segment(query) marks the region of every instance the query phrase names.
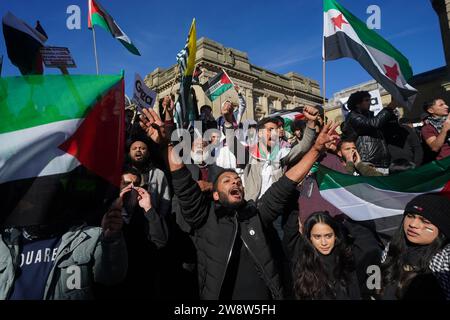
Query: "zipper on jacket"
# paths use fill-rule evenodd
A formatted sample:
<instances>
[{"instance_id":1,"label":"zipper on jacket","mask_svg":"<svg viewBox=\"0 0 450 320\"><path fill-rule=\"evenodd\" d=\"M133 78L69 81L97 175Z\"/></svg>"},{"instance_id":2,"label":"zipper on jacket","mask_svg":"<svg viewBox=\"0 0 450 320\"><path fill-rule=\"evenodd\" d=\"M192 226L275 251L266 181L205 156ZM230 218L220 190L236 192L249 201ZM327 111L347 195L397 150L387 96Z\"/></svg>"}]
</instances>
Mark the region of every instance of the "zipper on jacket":
<instances>
[{"instance_id":1,"label":"zipper on jacket","mask_svg":"<svg viewBox=\"0 0 450 320\"><path fill-rule=\"evenodd\" d=\"M233 221L235 229L235 230L232 243L228 256L225 268L225 272L224 272L220 286L219 297L217 298L220 298L220 294L222 289L224 279L225 279L228 266L233 251L236 238L238 230L238 226L237 222L236 211L234 217Z\"/></svg>"},{"instance_id":2,"label":"zipper on jacket","mask_svg":"<svg viewBox=\"0 0 450 320\"><path fill-rule=\"evenodd\" d=\"M254 261L260 269L261 271L261 273L264 279L263 279L271 292L274 298L276 299L274 290L273 290L271 282L270 282L266 276L264 269L256 257L253 253L249 248L243 237L241 237L242 241L250 255L252 257Z\"/></svg>"}]
</instances>

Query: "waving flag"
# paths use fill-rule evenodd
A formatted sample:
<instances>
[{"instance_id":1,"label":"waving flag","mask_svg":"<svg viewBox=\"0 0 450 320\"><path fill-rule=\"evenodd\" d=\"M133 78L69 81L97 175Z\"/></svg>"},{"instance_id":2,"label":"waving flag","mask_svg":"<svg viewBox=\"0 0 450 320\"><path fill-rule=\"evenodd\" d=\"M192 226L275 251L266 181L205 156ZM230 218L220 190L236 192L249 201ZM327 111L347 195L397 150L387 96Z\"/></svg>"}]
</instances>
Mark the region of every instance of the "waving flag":
<instances>
[{"instance_id":1,"label":"waving flag","mask_svg":"<svg viewBox=\"0 0 450 320\"><path fill-rule=\"evenodd\" d=\"M356 176L339 173L323 166L318 166L317 179L321 196L355 221L383 221L385 229L394 220L397 224L391 226L397 229L399 219L388 219L402 216L406 203L416 196L423 193L439 192L450 196L450 156L440 161L435 161L412 170L389 176L374 177Z\"/></svg>"},{"instance_id":2,"label":"waving flag","mask_svg":"<svg viewBox=\"0 0 450 320\"><path fill-rule=\"evenodd\" d=\"M49 76L5 77L0 79L0 193L2 197L0 204L0 225L20 226L50 223L59 219L79 218L89 215L93 219L106 212L110 192L117 191L120 183L123 154L124 132L124 97L123 76L47 75Z\"/></svg>"},{"instance_id":3,"label":"waving flag","mask_svg":"<svg viewBox=\"0 0 450 320\"><path fill-rule=\"evenodd\" d=\"M364 22L360 20L344 8L334 0L324 0L324 28L323 55L325 60L334 60L345 57L351 58L357 60L364 69L391 94L394 99L406 107L411 107L418 91L408 84L408 82L413 74L409 61L395 48L387 41L374 31L368 28Z\"/></svg>"},{"instance_id":4,"label":"waving flag","mask_svg":"<svg viewBox=\"0 0 450 320\"><path fill-rule=\"evenodd\" d=\"M278 116L284 119L284 130L290 133L290 134L294 134L291 130L291 124L297 120L304 120L303 109L302 107L296 107L296 108L288 110L276 112L266 117L276 117Z\"/></svg>"},{"instance_id":5,"label":"waving flag","mask_svg":"<svg viewBox=\"0 0 450 320\"><path fill-rule=\"evenodd\" d=\"M37 74L42 74L43 70L42 59L40 53L40 48L43 47L47 39L45 32L38 21L37 28L33 28L26 23L15 16L11 12L7 12L2 20L3 30L8 56L12 64L19 68L22 75Z\"/></svg>"},{"instance_id":6,"label":"waving flag","mask_svg":"<svg viewBox=\"0 0 450 320\"><path fill-rule=\"evenodd\" d=\"M202 88L205 93L210 100L213 101L220 97L223 93L232 88L233 86L231 79L229 78L227 74L222 71L221 71L211 79L204 84L203 83Z\"/></svg>"},{"instance_id":7,"label":"waving flag","mask_svg":"<svg viewBox=\"0 0 450 320\"><path fill-rule=\"evenodd\" d=\"M196 29L195 18L193 18L185 46L176 56L181 76L180 93L175 111L174 119L178 127L188 128L197 118L198 110L194 110L193 100L191 96L191 89L193 74L195 68L196 52Z\"/></svg>"},{"instance_id":8,"label":"waving flag","mask_svg":"<svg viewBox=\"0 0 450 320\"><path fill-rule=\"evenodd\" d=\"M183 77L192 76L195 68L196 50L196 30L195 17L192 22L186 42L185 46L177 55L177 61L180 68L180 72Z\"/></svg>"},{"instance_id":9,"label":"waving flag","mask_svg":"<svg viewBox=\"0 0 450 320\"><path fill-rule=\"evenodd\" d=\"M89 7L88 22L88 28L91 29L96 25L101 27L107 31L111 33L111 35L124 45L127 50L136 55L140 55L139 51L134 45L131 40L121 29L115 21L102 7L97 1L93 0L89 0L88 7Z\"/></svg>"}]
</instances>

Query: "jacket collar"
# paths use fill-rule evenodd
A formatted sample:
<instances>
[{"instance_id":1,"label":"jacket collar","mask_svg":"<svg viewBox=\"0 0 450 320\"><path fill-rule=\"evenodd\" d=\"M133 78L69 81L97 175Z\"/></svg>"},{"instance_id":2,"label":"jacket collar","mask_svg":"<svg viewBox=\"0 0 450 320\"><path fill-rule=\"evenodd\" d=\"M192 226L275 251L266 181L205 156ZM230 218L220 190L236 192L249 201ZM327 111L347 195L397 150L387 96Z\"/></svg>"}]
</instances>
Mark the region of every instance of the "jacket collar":
<instances>
[{"instance_id":1,"label":"jacket collar","mask_svg":"<svg viewBox=\"0 0 450 320\"><path fill-rule=\"evenodd\" d=\"M365 111L361 110L358 108L357 108L353 111L356 113L357 113L361 114L365 116L369 116L374 114L373 112L369 110Z\"/></svg>"},{"instance_id":2,"label":"jacket collar","mask_svg":"<svg viewBox=\"0 0 450 320\"><path fill-rule=\"evenodd\" d=\"M58 251L58 255L63 250L69 245L70 245L67 252L71 252L88 236L83 230L86 225L85 224L70 228L69 230L62 235L62 239ZM22 231L18 228L9 228L4 231L3 235L3 239L5 243L9 246L15 246L19 245L19 239L22 233Z\"/></svg>"},{"instance_id":3,"label":"jacket collar","mask_svg":"<svg viewBox=\"0 0 450 320\"><path fill-rule=\"evenodd\" d=\"M214 208L217 219L219 219L227 216L232 217L236 216L239 221L244 221L256 215L257 211L256 206L253 200L247 201L244 200L243 204L239 208L235 209L228 208L224 206L220 203L216 201L214 203Z\"/></svg>"}]
</instances>

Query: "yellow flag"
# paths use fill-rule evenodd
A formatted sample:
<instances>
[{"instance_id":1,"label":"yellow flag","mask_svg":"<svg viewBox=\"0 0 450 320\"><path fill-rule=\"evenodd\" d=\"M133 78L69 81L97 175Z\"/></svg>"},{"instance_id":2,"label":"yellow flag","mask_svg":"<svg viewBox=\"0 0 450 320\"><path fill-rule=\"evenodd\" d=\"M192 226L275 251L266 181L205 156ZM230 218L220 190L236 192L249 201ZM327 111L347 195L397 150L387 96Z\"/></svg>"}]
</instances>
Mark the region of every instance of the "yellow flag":
<instances>
[{"instance_id":1,"label":"yellow flag","mask_svg":"<svg viewBox=\"0 0 450 320\"><path fill-rule=\"evenodd\" d=\"M189 76L192 75L195 67L196 51L196 29L195 18L194 18L191 25L188 37L187 44L189 54L188 55L187 60L187 64L185 72L185 76Z\"/></svg>"}]
</instances>

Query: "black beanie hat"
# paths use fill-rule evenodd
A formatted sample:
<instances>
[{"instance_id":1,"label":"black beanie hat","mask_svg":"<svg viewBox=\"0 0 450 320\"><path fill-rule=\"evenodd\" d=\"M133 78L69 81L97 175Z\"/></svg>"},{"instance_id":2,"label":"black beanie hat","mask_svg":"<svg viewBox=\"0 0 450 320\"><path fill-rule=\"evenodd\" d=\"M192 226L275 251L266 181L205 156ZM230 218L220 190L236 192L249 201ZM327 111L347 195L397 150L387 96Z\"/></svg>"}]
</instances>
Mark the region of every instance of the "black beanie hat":
<instances>
[{"instance_id":1,"label":"black beanie hat","mask_svg":"<svg viewBox=\"0 0 450 320\"><path fill-rule=\"evenodd\" d=\"M430 193L428 194L423 194L419 195L414 198L406 205L405 209L404 214L409 213L417 214L422 216L427 219L433 224L450 240L450 198L442 194L434 193Z\"/></svg>"}]
</instances>

